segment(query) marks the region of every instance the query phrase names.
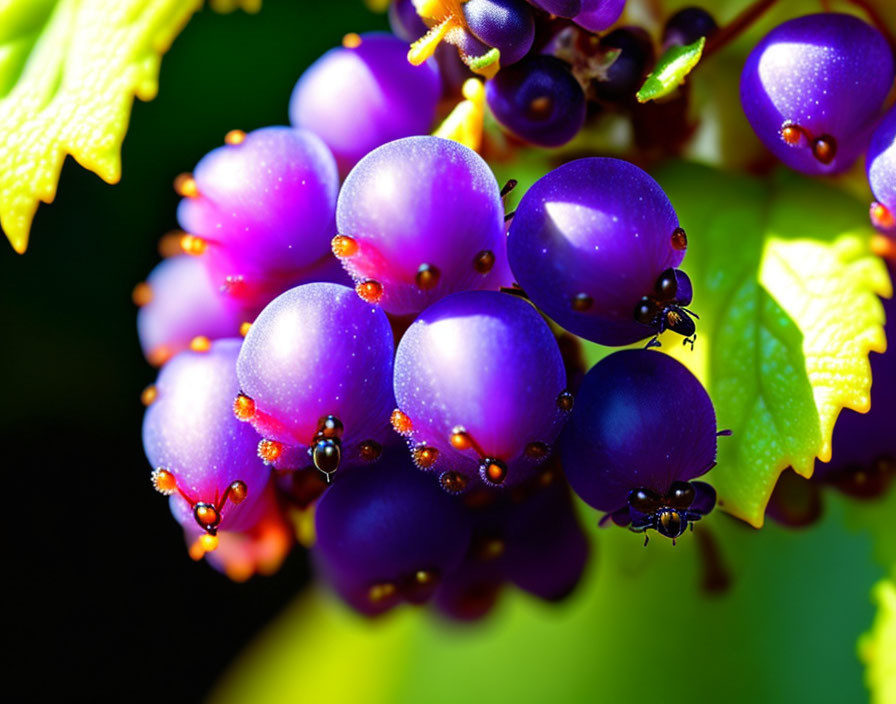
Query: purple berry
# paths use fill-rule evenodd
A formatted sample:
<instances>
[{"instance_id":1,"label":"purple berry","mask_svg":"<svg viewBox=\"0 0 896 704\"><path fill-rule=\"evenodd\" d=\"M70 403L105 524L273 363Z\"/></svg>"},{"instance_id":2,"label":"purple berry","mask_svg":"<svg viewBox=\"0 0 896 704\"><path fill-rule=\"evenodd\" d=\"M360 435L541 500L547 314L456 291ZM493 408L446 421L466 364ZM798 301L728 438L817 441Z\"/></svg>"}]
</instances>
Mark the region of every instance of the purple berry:
<instances>
[{"instance_id":1,"label":"purple berry","mask_svg":"<svg viewBox=\"0 0 896 704\"><path fill-rule=\"evenodd\" d=\"M500 70L496 76L486 84L486 97L489 107L497 120L507 130L522 140L544 147L557 147L569 141L581 130L584 123L586 110L584 93L565 63L554 57L545 55L532 56Z\"/></svg>"},{"instance_id":2,"label":"purple berry","mask_svg":"<svg viewBox=\"0 0 896 704\"><path fill-rule=\"evenodd\" d=\"M742 71L740 90L744 112L760 140L789 167L811 175L836 173L845 170L867 146L870 132L894 78L893 55L881 33L854 16L835 13L805 15L788 21L773 29L751 52Z\"/></svg>"},{"instance_id":3,"label":"purple berry","mask_svg":"<svg viewBox=\"0 0 896 704\"><path fill-rule=\"evenodd\" d=\"M877 202L871 204L870 213L872 222L880 231L891 234L896 233L896 107L892 107L873 133L866 159L868 183Z\"/></svg>"},{"instance_id":4,"label":"purple berry","mask_svg":"<svg viewBox=\"0 0 896 704\"><path fill-rule=\"evenodd\" d=\"M531 48L535 33L535 26L531 8L522 0L468 0L462 6L463 14L468 29L475 37L489 47L497 48L500 52L500 65L505 66L515 63L524 57Z\"/></svg>"},{"instance_id":5,"label":"purple berry","mask_svg":"<svg viewBox=\"0 0 896 704\"><path fill-rule=\"evenodd\" d=\"M366 154L379 146L396 139L428 133L432 127L441 90L438 71L433 61L417 66L409 64L407 58L408 47L405 41L388 34L370 33L361 35L359 45L331 49L308 68L296 84L290 99L289 113L292 124L315 132L332 151L343 176Z\"/></svg>"},{"instance_id":6,"label":"purple berry","mask_svg":"<svg viewBox=\"0 0 896 704\"><path fill-rule=\"evenodd\" d=\"M316 544L315 551L323 570L343 597L360 612L372 615L387 610L402 600L419 603L429 599L444 576L452 572L463 559L471 538L471 521L459 501L441 490L433 477L416 471L404 453L391 453L371 468L351 470L338 477L318 502L315 513Z\"/></svg>"},{"instance_id":7,"label":"purple berry","mask_svg":"<svg viewBox=\"0 0 896 704\"><path fill-rule=\"evenodd\" d=\"M206 352L184 351L163 366L154 387L155 397L146 412L143 424L143 443L147 458L154 468L153 481L158 491L171 496L171 509L182 525L189 526L192 520L200 530L213 537L217 531L238 531L250 528L258 520L253 510L269 479L270 471L256 455L258 437L251 427L235 420L232 410L233 399L239 389L235 369L241 342L235 338L215 341Z\"/></svg>"},{"instance_id":8,"label":"purple berry","mask_svg":"<svg viewBox=\"0 0 896 704\"><path fill-rule=\"evenodd\" d=\"M351 466L378 458L384 443L392 439L388 418L394 406L392 391L393 338L388 319L380 308L362 302L350 288L328 283L315 283L296 287L276 298L263 310L248 332L236 366L241 392L233 408L240 419L250 421L265 438L258 446L259 455L279 469L299 469L313 465L329 476L340 466Z\"/></svg>"},{"instance_id":9,"label":"purple berry","mask_svg":"<svg viewBox=\"0 0 896 704\"><path fill-rule=\"evenodd\" d=\"M386 144L364 157L346 179L337 204L337 222L340 235L333 241L333 248L357 283L359 295L371 302L378 302L387 312L398 315L416 313L448 293L495 286L491 273L504 249L503 206L497 181L485 161L470 149L453 141L434 137L411 137Z\"/></svg>"},{"instance_id":10,"label":"purple berry","mask_svg":"<svg viewBox=\"0 0 896 704\"><path fill-rule=\"evenodd\" d=\"M178 218L182 227L201 243L202 255L215 279L232 296L248 307L259 309L276 295L304 278L327 257L330 241L335 233L335 206L338 189L338 175L333 157L320 139L310 132L280 126L259 129L209 153L199 162L193 174L194 189L190 189L178 207Z\"/></svg>"},{"instance_id":11,"label":"purple berry","mask_svg":"<svg viewBox=\"0 0 896 704\"><path fill-rule=\"evenodd\" d=\"M238 335L241 325L250 315L238 302L222 293L215 285L199 259L185 254L162 261L154 268L145 282L135 289L135 299L141 305L137 315L137 326L141 347L146 358L151 364L159 366L176 354L188 348L195 338L206 338L211 340Z\"/></svg>"},{"instance_id":12,"label":"purple berry","mask_svg":"<svg viewBox=\"0 0 896 704\"><path fill-rule=\"evenodd\" d=\"M715 33L718 27L712 15L704 9L699 7L687 7L678 11L668 19L663 31L662 42L664 47L689 45L702 37L708 37Z\"/></svg>"},{"instance_id":13,"label":"purple berry","mask_svg":"<svg viewBox=\"0 0 896 704\"><path fill-rule=\"evenodd\" d=\"M521 199L509 231L508 256L516 280L538 307L571 333L604 345L624 345L652 336L668 326L690 335L683 300L690 299L690 281L674 269L683 259L687 240L670 201L657 183L640 168L621 160L609 158L585 158L565 164L538 180Z\"/></svg>"},{"instance_id":14,"label":"purple berry","mask_svg":"<svg viewBox=\"0 0 896 704\"><path fill-rule=\"evenodd\" d=\"M440 473L446 490L460 490L477 478L491 486L519 484L533 475L538 465L547 457L564 421L572 399L565 391L566 380L562 359L552 332L533 307L518 297L496 292L466 292L449 296L425 310L406 332L395 355L395 394L399 409L392 426L407 436L418 467Z\"/></svg>"},{"instance_id":15,"label":"purple berry","mask_svg":"<svg viewBox=\"0 0 896 704\"><path fill-rule=\"evenodd\" d=\"M572 19L579 25L592 32L602 32L614 24L622 14L625 4L625 0L583 0L581 11Z\"/></svg>"},{"instance_id":16,"label":"purple berry","mask_svg":"<svg viewBox=\"0 0 896 704\"><path fill-rule=\"evenodd\" d=\"M606 357L588 372L577 395L575 409L561 440L563 466L572 489L590 506L613 515L614 522L642 532L650 527L673 539L713 507L716 494L708 484L690 481L709 471L715 464L717 441L716 419L712 402L700 382L679 362L664 354L648 350L623 350Z\"/></svg>"},{"instance_id":17,"label":"purple berry","mask_svg":"<svg viewBox=\"0 0 896 704\"><path fill-rule=\"evenodd\" d=\"M651 37L646 31L638 27L622 27L601 38L600 47L603 51L612 50L618 51L619 55L607 68L605 77L591 81L590 89L598 99L608 102L616 102L630 100L641 86L654 60L654 51Z\"/></svg>"}]
</instances>

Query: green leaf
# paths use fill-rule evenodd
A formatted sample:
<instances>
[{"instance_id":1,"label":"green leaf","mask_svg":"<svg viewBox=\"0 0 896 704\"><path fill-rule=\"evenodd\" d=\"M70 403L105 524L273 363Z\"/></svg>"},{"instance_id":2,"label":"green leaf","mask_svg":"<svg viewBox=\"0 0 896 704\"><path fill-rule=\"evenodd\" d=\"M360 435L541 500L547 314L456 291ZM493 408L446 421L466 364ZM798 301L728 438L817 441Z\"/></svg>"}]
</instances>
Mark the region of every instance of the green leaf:
<instances>
[{"instance_id":1,"label":"green leaf","mask_svg":"<svg viewBox=\"0 0 896 704\"><path fill-rule=\"evenodd\" d=\"M704 36L693 43L682 46L673 46L666 50L657 62L654 71L648 75L636 96L639 102L643 103L663 97L671 93L684 82L687 76L700 60L706 41Z\"/></svg>"},{"instance_id":2,"label":"green leaf","mask_svg":"<svg viewBox=\"0 0 896 704\"><path fill-rule=\"evenodd\" d=\"M618 528L596 529L594 512L586 511L594 539L600 543L583 583L566 602L545 605L509 587L492 618L464 626L442 622L431 613L407 607L377 621L364 621L316 590L295 603L237 661L209 699L214 704L358 701L389 704L479 702L509 703L619 701L659 702L673 698L693 704L751 704L762 701L861 701L864 693L854 644L874 613L867 599L868 588L882 576L871 560L869 538L843 531L841 501L832 501L823 521L810 532L792 532L772 524L759 533L718 513L700 522L694 534L686 533L676 545L656 539L643 549L643 537ZM732 587L724 594L709 594L700 587L706 564L700 534L712 534ZM819 589L819 575L824 575L824 589Z\"/></svg>"},{"instance_id":3,"label":"green leaf","mask_svg":"<svg viewBox=\"0 0 896 704\"><path fill-rule=\"evenodd\" d=\"M802 476L811 476L816 458L829 461L831 434L836 417L844 406L864 413L869 408L870 376L868 351L884 351L883 308L876 294L890 296L890 282L884 264L870 252L871 233L863 205L840 191L782 170L766 181L721 173L704 167L678 164L663 169L657 176L672 201L690 241L683 267L694 281L694 310L700 315L697 344L693 353L668 334L663 339L664 349L688 365L707 386L716 408L720 427L733 429L733 437L719 439L718 465L709 476L725 510L758 527L763 523L765 506L780 472L790 465Z\"/></svg>"},{"instance_id":4,"label":"green leaf","mask_svg":"<svg viewBox=\"0 0 896 704\"><path fill-rule=\"evenodd\" d=\"M872 595L878 607L878 612L871 630L862 637L859 643L859 654L866 666L865 681L871 692L871 704L892 704L896 699L896 584L891 580L883 580L874 587Z\"/></svg>"},{"instance_id":5,"label":"green leaf","mask_svg":"<svg viewBox=\"0 0 896 704\"><path fill-rule=\"evenodd\" d=\"M26 250L30 228L39 201L50 202L54 199L62 163L68 154L109 183L116 183L121 176L120 149L127 128L133 97L150 101L157 93L160 58L195 10L202 4L199 0L0 0L0 226L18 253ZM249 11L256 10L260 0L213 0L222 11L240 6Z\"/></svg>"}]
</instances>

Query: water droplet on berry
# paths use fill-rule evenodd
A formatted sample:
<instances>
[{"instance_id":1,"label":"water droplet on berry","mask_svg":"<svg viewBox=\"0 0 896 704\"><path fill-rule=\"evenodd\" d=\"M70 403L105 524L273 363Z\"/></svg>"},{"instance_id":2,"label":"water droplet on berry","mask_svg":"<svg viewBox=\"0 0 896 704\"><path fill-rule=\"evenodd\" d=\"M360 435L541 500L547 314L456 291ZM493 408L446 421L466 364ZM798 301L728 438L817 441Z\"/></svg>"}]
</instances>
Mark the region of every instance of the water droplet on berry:
<instances>
[{"instance_id":1,"label":"water droplet on berry","mask_svg":"<svg viewBox=\"0 0 896 704\"><path fill-rule=\"evenodd\" d=\"M399 409L395 409L391 415L390 421L392 426L395 431L402 435L406 435L412 432L413 426L411 419Z\"/></svg>"},{"instance_id":2,"label":"water droplet on berry","mask_svg":"<svg viewBox=\"0 0 896 704\"><path fill-rule=\"evenodd\" d=\"M463 475L454 471L445 471L439 477L439 482L442 488L449 493L454 494L462 493L466 488L468 484L468 479Z\"/></svg>"},{"instance_id":3,"label":"water droplet on berry","mask_svg":"<svg viewBox=\"0 0 896 704\"><path fill-rule=\"evenodd\" d=\"M372 280L367 280L357 284L355 289L359 297L367 303L375 304L382 298L383 292L383 286L379 282Z\"/></svg>"},{"instance_id":4,"label":"water droplet on berry","mask_svg":"<svg viewBox=\"0 0 896 704\"><path fill-rule=\"evenodd\" d=\"M336 235L331 242L331 248L334 255L339 258L346 258L354 256L359 251L359 246L357 242L354 238L344 235Z\"/></svg>"},{"instance_id":5,"label":"water droplet on berry","mask_svg":"<svg viewBox=\"0 0 896 704\"><path fill-rule=\"evenodd\" d=\"M580 292L573 297L571 303L573 310L580 312L585 312L592 308L594 302L592 297L586 293Z\"/></svg>"},{"instance_id":6,"label":"water droplet on berry","mask_svg":"<svg viewBox=\"0 0 896 704\"><path fill-rule=\"evenodd\" d=\"M439 268L425 263L420 265L415 277L415 281L418 288L425 291L431 290L437 286L439 281L440 275Z\"/></svg>"},{"instance_id":7,"label":"water droplet on berry","mask_svg":"<svg viewBox=\"0 0 896 704\"><path fill-rule=\"evenodd\" d=\"M229 131L225 136L224 140L225 144L235 146L243 143L246 138L246 134L243 130L235 129Z\"/></svg>"},{"instance_id":8,"label":"water droplet on berry","mask_svg":"<svg viewBox=\"0 0 896 704\"><path fill-rule=\"evenodd\" d=\"M673 231L670 240L673 248L682 251L687 249L687 237L686 232L683 228L679 227Z\"/></svg>"},{"instance_id":9,"label":"water droplet on berry","mask_svg":"<svg viewBox=\"0 0 896 704\"><path fill-rule=\"evenodd\" d=\"M564 391L558 396L557 400L557 404L560 409L564 411L571 411L573 407L574 403L574 398L572 394L568 391Z\"/></svg>"},{"instance_id":10,"label":"water droplet on berry","mask_svg":"<svg viewBox=\"0 0 896 704\"><path fill-rule=\"evenodd\" d=\"M431 468L435 464L439 454L437 448L425 445L419 445L412 449L412 458L416 466L423 469Z\"/></svg>"},{"instance_id":11,"label":"water droplet on berry","mask_svg":"<svg viewBox=\"0 0 896 704\"><path fill-rule=\"evenodd\" d=\"M478 253L474 259L474 269L481 274L485 274L491 271L495 262L495 254L489 250L483 250Z\"/></svg>"}]
</instances>

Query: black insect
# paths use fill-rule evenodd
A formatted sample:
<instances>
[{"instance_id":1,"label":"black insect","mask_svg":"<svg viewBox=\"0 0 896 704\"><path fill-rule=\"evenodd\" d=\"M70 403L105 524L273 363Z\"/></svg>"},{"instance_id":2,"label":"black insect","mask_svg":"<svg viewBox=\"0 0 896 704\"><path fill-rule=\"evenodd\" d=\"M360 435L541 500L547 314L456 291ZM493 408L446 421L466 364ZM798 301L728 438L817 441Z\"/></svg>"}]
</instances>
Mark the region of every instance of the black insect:
<instances>
[{"instance_id":1,"label":"black insect","mask_svg":"<svg viewBox=\"0 0 896 704\"><path fill-rule=\"evenodd\" d=\"M652 294L643 296L635 308L634 315L635 320L651 328L655 334L646 347L661 346L656 338L668 328L684 336L683 344L690 344L692 348L696 338L696 327L693 318L699 319L698 315L684 307L691 303L693 293L691 281L685 272L670 268L662 272L656 282Z\"/></svg>"},{"instance_id":2,"label":"black insect","mask_svg":"<svg viewBox=\"0 0 896 704\"><path fill-rule=\"evenodd\" d=\"M325 475L327 483L331 481L331 476L338 468L341 462L342 450L341 438L344 430L342 422L335 415L329 415L319 419L318 428L308 452L315 467Z\"/></svg>"},{"instance_id":3,"label":"black insect","mask_svg":"<svg viewBox=\"0 0 896 704\"><path fill-rule=\"evenodd\" d=\"M693 529L693 523L711 511L715 504L716 497L715 490L709 485L703 482L694 482L674 481L664 497L647 488L639 488L630 492L628 502L631 521L630 530L637 532L645 532L651 528L672 540L674 545L677 538L682 535L689 526ZM649 539L645 534L645 546Z\"/></svg>"}]
</instances>

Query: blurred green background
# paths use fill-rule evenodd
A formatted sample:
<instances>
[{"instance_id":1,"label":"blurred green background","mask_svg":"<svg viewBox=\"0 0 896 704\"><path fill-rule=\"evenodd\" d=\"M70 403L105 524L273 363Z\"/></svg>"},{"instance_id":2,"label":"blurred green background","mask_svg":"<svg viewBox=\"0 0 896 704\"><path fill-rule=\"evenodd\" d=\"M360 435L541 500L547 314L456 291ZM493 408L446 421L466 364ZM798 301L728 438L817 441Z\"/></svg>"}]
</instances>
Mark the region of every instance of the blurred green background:
<instances>
[{"instance_id":1,"label":"blurred green background","mask_svg":"<svg viewBox=\"0 0 896 704\"><path fill-rule=\"evenodd\" d=\"M639 535L595 529L594 557L586 581L568 602L552 608L508 592L494 617L476 626L448 626L425 612L406 609L373 625L353 617L329 597L305 589L310 575L305 556L297 550L277 576L236 586L188 556L164 500L152 491L140 441L140 390L156 376L140 355L130 292L158 260L156 240L176 225L172 179L221 142L226 131L283 123L292 86L304 67L348 32L387 27L384 17L369 14L359 0L321 2L267 0L259 15L198 13L163 60L158 99L136 104L124 146L122 183L112 188L70 161L65 166L56 203L39 208L28 253L22 258L5 247L0 255L0 374L0 443L6 480L3 519L6 581L15 593L1 619L13 651L6 664L35 700L66 698L196 701L211 694L216 701L578 702L624 697L637 702L855 702L867 700L855 641L873 620L869 589L884 572L873 561L871 536L853 525L846 502L828 496L825 523L809 532L790 533L772 525L758 533L719 513L701 526L717 547L716 559L689 534L675 547L656 539L644 550ZM711 564L730 577L725 593L709 593L702 583ZM582 518L593 526L597 516L585 511ZM47 676L29 675L39 665Z\"/></svg>"}]
</instances>

